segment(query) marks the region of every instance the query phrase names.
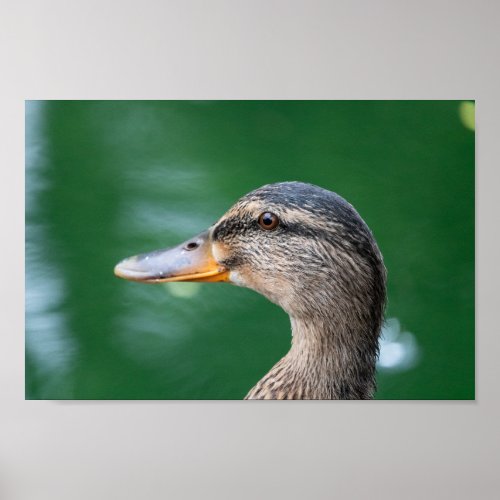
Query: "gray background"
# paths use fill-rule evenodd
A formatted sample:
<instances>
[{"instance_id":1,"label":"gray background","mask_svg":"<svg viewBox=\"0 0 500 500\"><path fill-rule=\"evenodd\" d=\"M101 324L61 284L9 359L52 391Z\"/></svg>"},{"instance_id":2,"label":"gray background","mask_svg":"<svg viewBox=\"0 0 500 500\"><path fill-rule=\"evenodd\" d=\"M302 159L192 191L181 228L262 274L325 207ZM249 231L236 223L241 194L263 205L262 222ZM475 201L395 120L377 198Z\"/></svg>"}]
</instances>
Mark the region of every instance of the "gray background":
<instances>
[{"instance_id":1,"label":"gray background","mask_svg":"<svg viewBox=\"0 0 500 500\"><path fill-rule=\"evenodd\" d=\"M500 3L492 1L418 2L236 1L87 1L83 2L51 1L3 1L0 8L1 94L1 205L2 251L0 365L1 408L0 441L0 497L5 500L219 498L429 498L480 499L499 498L499 380L500 334L495 313L498 306L499 242L496 192L498 188ZM349 99L477 99L477 402L292 402L288 403L198 402L77 402L24 401L24 277L24 98L172 99L186 98Z\"/></svg>"}]
</instances>

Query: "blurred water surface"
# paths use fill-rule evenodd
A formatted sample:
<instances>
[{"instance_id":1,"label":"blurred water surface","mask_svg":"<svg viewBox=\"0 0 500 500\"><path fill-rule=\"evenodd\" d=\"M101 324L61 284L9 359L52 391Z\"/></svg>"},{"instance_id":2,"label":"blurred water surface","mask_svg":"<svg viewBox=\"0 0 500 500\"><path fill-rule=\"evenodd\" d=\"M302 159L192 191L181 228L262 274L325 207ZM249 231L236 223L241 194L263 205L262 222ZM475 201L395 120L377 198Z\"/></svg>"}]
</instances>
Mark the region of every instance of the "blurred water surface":
<instances>
[{"instance_id":1,"label":"blurred water surface","mask_svg":"<svg viewBox=\"0 0 500 500\"><path fill-rule=\"evenodd\" d=\"M474 399L474 153L473 104L454 102L335 102L203 102L161 101L45 102L31 101L26 103L26 398L36 399L240 399L290 347L290 325L285 313L252 291L225 284L174 284L151 286L122 281L113 276L113 267L122 257L178 243L211 225L242 195L266 183L288 180L308 181L339 193L355 206L375 234L388 268L388 307L378 371L378 399Z\"/></svg>"}]
</instances>

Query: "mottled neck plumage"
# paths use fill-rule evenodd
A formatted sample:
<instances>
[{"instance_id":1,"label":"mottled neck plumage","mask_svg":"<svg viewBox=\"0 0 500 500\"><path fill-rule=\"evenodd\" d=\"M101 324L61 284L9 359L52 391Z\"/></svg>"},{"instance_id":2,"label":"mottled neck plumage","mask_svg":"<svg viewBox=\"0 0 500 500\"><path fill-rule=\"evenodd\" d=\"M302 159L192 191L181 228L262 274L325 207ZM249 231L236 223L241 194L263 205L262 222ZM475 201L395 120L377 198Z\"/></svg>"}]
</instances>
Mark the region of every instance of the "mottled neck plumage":
<instances>
[{"instance_id":1,"label":"mottled neck plumage","mask_svg":"<svg viewBox=\"0 0 500 500\"><path fill-rule=\"evenodd\" d=\"M310 318L299 320L292 318L292 348L248 394L246 399L372 399L375 388L375 365L378 352L378 331L370 331L374 328L357 322L355 327L347 321L337 317L328 319Z\"/></svg>"}]
</instances>

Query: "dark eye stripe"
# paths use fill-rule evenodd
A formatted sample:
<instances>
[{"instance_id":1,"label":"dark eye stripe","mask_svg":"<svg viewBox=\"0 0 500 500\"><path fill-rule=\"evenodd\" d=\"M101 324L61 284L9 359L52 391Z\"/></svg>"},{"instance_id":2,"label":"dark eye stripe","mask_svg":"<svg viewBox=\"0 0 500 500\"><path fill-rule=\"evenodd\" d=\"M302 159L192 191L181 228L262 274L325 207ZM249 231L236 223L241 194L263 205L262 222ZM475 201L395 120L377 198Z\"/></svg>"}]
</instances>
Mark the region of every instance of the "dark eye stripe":
<instances>
[{"instance_id":1,"label":"dark eye stripe","mask_svg":"<svg viewBox=\"0 0 500 500\"><path fill-rule=\"evenodd\" d=\"M248 216L239 217L237 216L233 216L223 221L215 228L213 232L212 237L214 241L219 241L225 237L237 233L241 233L247 230L252 224L254 220Z\"/></svg>"}]
</instances>

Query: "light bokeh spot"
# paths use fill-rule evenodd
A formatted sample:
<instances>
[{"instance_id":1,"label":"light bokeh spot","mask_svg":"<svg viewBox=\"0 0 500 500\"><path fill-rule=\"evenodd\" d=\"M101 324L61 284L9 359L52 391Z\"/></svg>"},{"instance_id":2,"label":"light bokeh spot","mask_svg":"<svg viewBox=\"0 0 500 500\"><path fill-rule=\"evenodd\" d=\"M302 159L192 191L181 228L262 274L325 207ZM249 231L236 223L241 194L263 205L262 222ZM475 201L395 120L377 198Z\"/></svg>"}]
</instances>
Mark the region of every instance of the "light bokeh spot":
<instances>
[{"instance_id":1,"label":"light bokeh spot","mask_svg":"<svg viewBox=\"0 0 500 500\"><path fill-rule=\"evenodd\" d=\"M199 292L201 287L201 283L191 282L173 282L171 283L165 283L164 286L167 292L174 297L179 298L185 299L189 299L195 297Z\"/></svg>"},{"instance_id":2,"label":"light bokeh spot","mask_svg":"<svg viewBox=\"0 0 500 500\"><path fill-rule=\"evenodd\" d=\"M459 105L459 116L462 123L465 127L475 132L475 103L468 101L462 101Z\"/></svg>"}]
</instances>

